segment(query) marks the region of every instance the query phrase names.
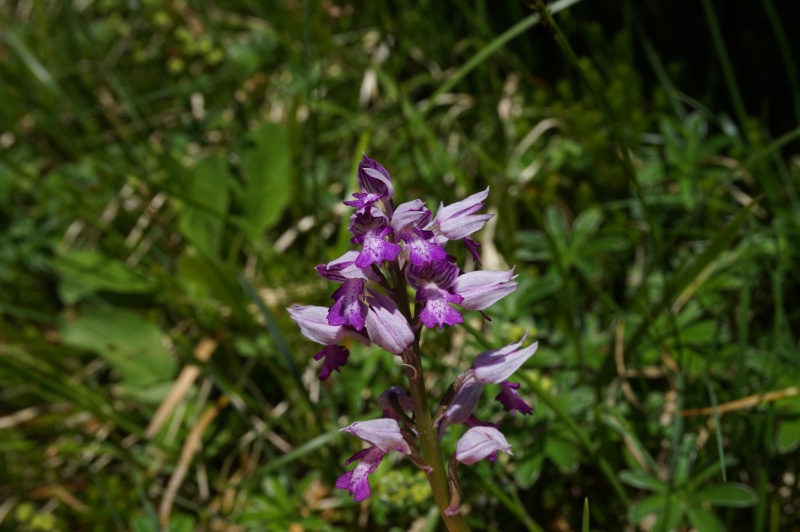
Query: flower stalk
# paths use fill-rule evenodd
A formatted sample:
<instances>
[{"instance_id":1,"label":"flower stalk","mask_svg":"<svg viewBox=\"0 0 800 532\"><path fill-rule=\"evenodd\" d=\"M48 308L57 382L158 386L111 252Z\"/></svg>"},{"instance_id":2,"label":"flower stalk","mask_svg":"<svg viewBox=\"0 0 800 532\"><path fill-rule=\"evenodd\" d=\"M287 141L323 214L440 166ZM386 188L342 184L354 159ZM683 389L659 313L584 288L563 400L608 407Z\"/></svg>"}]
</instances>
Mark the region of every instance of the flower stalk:
<instances>
[{"instance_id":1,"label":"flower stalk","mask_svg":"<svg viewBox=\"0 0 800 532\"><path fill-rule=\"evenodd\" d=\"M296 305L288 310L306 337L324 346L313 358L322 362L319 378L325 381L346 365L350 351L340 344L346 336L367 346L376 345L401 358L408 381L408 391L396 385L382 393L378 402L384 413L380 419L358 421L342 429L370 445L346 460L345 464L358 463L339 477L335 487L348 490L359 503L371 495L369 478L387 454L398 451L426 473L435 502L449 531L469 531L460 507L462 497L457 476L458 464L470 465L485 459L495 461L499 450L510 454L511 447L496 425L479 420L473 414L485 385L501 385L501 391L496 397L506 411L526 415L534 411L517 393L520 385L507 380L536 350L536 343L522 348L524 340L478 354L469 369L456 376L431 417L430 395L425 386L420 341L423 328L436 329L465 323L458 308L482 311L517 288L514 271L462 271L444 247L450 240L460 240L479 266L479 245L468 236L481 228L492 215L478 214L490 190L485 190L448 206L440 205L436 218L420 199L394 205L394 186L387 170L377 162L365 156L359 166L358 179L361 190L344 204L356 209L350 219L351 242L361 247L315 269L324 278L339 285L333 294L331 308ZM440 445L449 428L462 424L469 428L459 439L455 451L446 468ZM409 294L415 292L413 313Z\"/></svg>"}]
</instances>

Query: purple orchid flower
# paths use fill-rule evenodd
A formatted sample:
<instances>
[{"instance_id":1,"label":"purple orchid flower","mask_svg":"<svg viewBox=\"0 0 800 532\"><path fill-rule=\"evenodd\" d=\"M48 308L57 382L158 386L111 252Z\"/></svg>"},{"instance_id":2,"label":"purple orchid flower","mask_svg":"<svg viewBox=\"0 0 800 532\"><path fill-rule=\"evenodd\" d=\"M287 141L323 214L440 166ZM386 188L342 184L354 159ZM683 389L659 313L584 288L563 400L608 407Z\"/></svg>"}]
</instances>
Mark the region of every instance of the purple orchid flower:
<instances>
[{"instance_id":1,"label":"purple orchid flower","mask_svg":"<svg viewBox=\"0 0 800 532\"><path fill-rule=\"evenodd\" d=\"M503 405L503 408L513 416L519 411L524 415L528 415L533 413L534 409L521 398L519 396L517 392L521 385L518 383L513 383L505 380L500 383L502 387L500 393L494 398Z\"/></svg>"},{"instance_id":2,"label":"purple orchid flower","mask_svg":"<svg viewBox=\"0 0 800 532\"><path fill-rule=\"evenodd\" d=\"M491 462L496 459L498 451L502 451L511 454L511 447L502 433L495 428L482 426L469 429L457 442L455 457L459 462L466 464L473 464L479 461L488 458Z\"/></svg>"},{"instance_id":3,"label":"purple orchid flower","mask_svg":"<svg viewBox=\"0 0 800 532\"><path fill-rule=\"evenodd\" d=\"M446 206L440 203L440 207L430 228L436 235L449 239L462 239L482 228L493 215L489 214L476 215L475 213L483 207L489 191L488 186L485 191L474 194L456 203Z\"/></svg>"},{"instance_id":4,"label":"purple orchid flower","mask_svg":"<svg viewBox=\"0 0 800 532\"><path fill-rule=\"evenodd\" d=\"M399 386L393 386L381 393L378 399L378 405L383 411L383 417L398 420L402 419L401 415L395 408L390 398L394 397L402 410L413 411L413 403L412 399L408 394L405 389Z\"/></svg>"},{"instance_id":5,"label":"purple orchid flower","mask_svg":"<svg viewBox=\"0 0 800 532\"><path fill-rule=\"evenodd\" d=\"M454 303L471 310L483 310L498 300L514 291L517 287L517 283L511 280L515 278L513 270L505 271L480 271L467 273L459 276L459 267L445 260L429 264L420 268L412 264L407 270L408 281L417 291L416 302L425 302L425 306L420 315L421 320L429 329L437 326L441 331L442 325L454 325L463 322L462 315L448 304Z\"/></svg>"},{"instance_id":6,"label":"purple orchid flower","mask_svg":"<svg viewBox=\"0 0 800 532\"><path fill-rule=\"evenodd\" d=\"M499 384L506 380L529 358L535 353L538 347L538 341L525 348L520 348L527 337L527 332L520 341L501 348L482 352L474 360L465 383L475 382L486 384L490 383Z\"/></svg>"},{"instance_id":7,"label":"purple orchid flower","mask_svg":"<svg viewBox=\"0 0 800 532\"><path fill-rule=\"evenodd\" d=\"M409 260L415 266L420 267L430 263L446 260L447 254L442 246L434 241L435 237L433 232L421 229L430 223L432 215L421 200L418 199L398 205L393 215L391 224L397 237L404 241L409 252Z\"/></svg>"},{"instance_id":8,"label":"purple orchid flower","mask_svg":"<svg viewBox=\"0 0 800 532\"><path fill-rule=\"evenodd\" d=\"M371 444L368 448L356 453L345 462L345 466L355 461L361 461L354 470L346 472L337 479L336 487L340 489L346 489L354 496L354 500L359 502L369 497L371 492L368 479L368 475L375 471L385 455L392 451L398 451L407 455L411 454L411 449L403 437L398 423L395 419L382 418L378 419L354 423L340 430L354 435Z\"/></svg>"},{"instance_id":9,"label":"purple orchid flower","mask_svg":"<svg viewBox=\"0 0 800 532\"><path fill-rule=\"evenodd\" d=\"M463 297L450 291L460 271L457 266L445 260L418 267L412 264L406 271L406 275L409 282L417 291L416 302L425 304L420 316L421 322L430 328L437 326L441 330L443 325L453 325L464 322L459 312L450 306L449 302L458 304L463 301Z\"/></svg>"},{"instance_id":10,"label":"purple orchid flower","mask_svg":"<svg viewBox=\"0 0 800 532\"><path fill-rule=\"evenodd\" d=\"M362 250L358 255L354 263L358 268L367 268L373 264L381 265L384 260L389 261L394 261L402 249L398 244L387 241L385 237L392 234L393 230L387 217L377 208L373 206L363 212L357 212L351 218L349 230L355 236L351 239L351 243L358 244L363 244Z\"/></svg>"},{"instance_id":11,"label":"purple orchid flower","mask_svg":"<svg viewBox=\"0 0 800 532\"><path fill-rule=\"evenodd\" d=\"M395 302L389 297L373 290L369 290L367 300L369 304L369 311L366 317L366 328L370 338L376 344L382 347L392 354L400 354L411 345L414 339L414 332L407 320L399 310Z\"/></svg>"},{"instance_id":12,"label":"purple orchid flower","mask_svg":"<svg viewBox=\"0 0 800 532\"><path fill-rule=\"evenodd\" d=\"M347 348L337 345L328 345L318 352L313 358L318 361L324 358L324 362L318 378L322 381L327 380L333 371L340 371L340 368L345 365L350 353Z\"/></svg>"},{"instance_id":13,"label":"purple orchid flower","mask_svg":"<svg viewBox=\"0 0 800 532\"><path fill-rule=\"evenodd\" d=\"M325 307L313 306L303 306L295 305L294 307L287 309L291 317L300 327L302 334L313 341L326 346L313 357L317 361L325 359L319 378L324 381L335 371L345 364L349 355L349 350L336 345L347 336L354 338L369 346L371 340L365 335L341 325L337 326L329 325L327 317L329 311Z\"/></svg>"}]
</instances>

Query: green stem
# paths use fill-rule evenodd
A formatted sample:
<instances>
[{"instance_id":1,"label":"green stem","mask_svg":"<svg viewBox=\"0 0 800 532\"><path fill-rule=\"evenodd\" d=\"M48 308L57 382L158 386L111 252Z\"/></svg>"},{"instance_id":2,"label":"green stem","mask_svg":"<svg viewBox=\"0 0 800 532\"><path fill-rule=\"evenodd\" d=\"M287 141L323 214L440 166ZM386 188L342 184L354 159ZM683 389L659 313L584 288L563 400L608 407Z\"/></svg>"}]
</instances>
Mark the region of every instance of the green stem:
<instances>
[{"instance_id":1,"label":"green stem","mask_svg":"<svg viewBox=\"0 0 800 532\"><path fill-rule=\"evenodd\" d=\"M419 329L413 343L402 356L410 366L408 376L415 417L415 423L423 460L431 469L427 476L435 502L448 529L452 532L471 530L462 515L448 515L444 512L449 506L451 498L447 475L437 434L433 424L428 403L428 396L425 387L419 345ZM390 267L394 283L394 290L397 296L399 308L410 324L412 319L405 279L395 263Z\"/></svg>"}]
</instances>

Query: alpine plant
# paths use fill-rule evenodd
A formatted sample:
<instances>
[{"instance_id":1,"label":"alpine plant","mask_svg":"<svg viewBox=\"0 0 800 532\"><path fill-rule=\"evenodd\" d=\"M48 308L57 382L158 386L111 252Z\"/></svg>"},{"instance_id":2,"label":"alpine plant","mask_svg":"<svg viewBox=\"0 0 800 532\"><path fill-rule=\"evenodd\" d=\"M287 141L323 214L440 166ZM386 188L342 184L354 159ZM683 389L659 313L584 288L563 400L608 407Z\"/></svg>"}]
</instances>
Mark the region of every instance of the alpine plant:
<instances>
[{"instance_id":1,"label":"alpine plant","mask_svg":"<svg viewBox=\"0 0 800 532\"><path fill-rule=\"evenodd\" d=\"M460 494L457 472L458 464L473 464L481 459L496 460L499 450L511 454L510 446L496 425L477 419L473 413L485 385L500 385L496 398L507 412L529 414L534 410L517 393L520 385L507 380L537 349L536 343L523 347L526 337L505 347L479 353L468 369L456 377L431 418L420 359L419 338L424 327L440 330L463 323L462 310L482 311L517 288L514 270L463 272L444 246L459 239L480 266L479 244L469 237L482 228L493 215L480 213L489 192L489 188L448 206L440 205L435 217L419 198L395 206L393 182L387 169L365 155L357 168L360 191L344 204L354 209L347 227L357 248L330 262L315 267L320 276L338 285L331 297L333 304L329 307L296 305L288 310L304 336L323 346L313 358L322 363L318 379L325 381L345 366L350 352L342 343L346 336L368 345L375 344L401 359L409 381L409 391L396 385L380 395L383 418L358 422L342 429L369 444L344 463L358 462L355 468L340 476L335 486L349 491L357 502L370 497L369 475L376 470L384 456L394 451L405 455L426 472L437 504L451 530L468 529L459 512ZM461 425L468 427L458 441L446 471L438 444L450 427Z\"/></svg>"}]
</instances>

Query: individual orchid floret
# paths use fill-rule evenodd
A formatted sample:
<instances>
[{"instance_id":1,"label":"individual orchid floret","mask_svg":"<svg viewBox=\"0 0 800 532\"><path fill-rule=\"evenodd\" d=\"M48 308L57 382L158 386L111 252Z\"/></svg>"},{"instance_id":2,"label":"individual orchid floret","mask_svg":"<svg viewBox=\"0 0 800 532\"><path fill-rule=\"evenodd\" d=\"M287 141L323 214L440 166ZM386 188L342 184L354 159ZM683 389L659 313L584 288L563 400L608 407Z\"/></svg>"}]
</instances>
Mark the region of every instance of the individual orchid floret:
<instances>
[{"instance_id":1,"label":"individual orchid floret","mask_svg":"<svg viewBox=\"0 0 800 532\"><path fill-rule=\"evenodd\" d=\"M478 215L474 214L483 207L489 191L488 186L485 191L474 194L456 203L446 206L441 204L431 228L435 235L451 239L462 239L482 228L493 215L489 214Z\"/></svg>"},{"instance_id":2,"label":"individual orchid floret","mask_svg":"<svg viewBox=\"0 0 800 532\"><path fill-rule=\"evenodd\" d=\"M346 472L338 478L335 484L336 488L348 490L353 496L356 502L362 501L369 497L371 493L368 476L376 470L386 453L375 445L358 452L344 462L345 467L354 461L360 461L354 470Z\"/></svg>"},{"instance_id":3,"label":"individual orchid floret","mask_svg":"<svg viewBox=\"0 0 800 532\"><path fill-rule=\"evenodd\" d=\"M527 337L527 332L520 341L501 348L482 352L474 359L469 376L464 383L475 382L486 384L490 383L499 384L505 381L529 358L537 351L538 341L525 348L520 348Z\"/></svg>"},{"instance_id":4,"label":"individual orchid floret","mask_svg":"<svg viewBox=\"0 0 800 532\"><path fill-rule=\"evenodd\" d=\"M435 422L438 429L438 436L441 441L448 426L456 424L465 423L472 418L472 414L481 396L483 385L478 383L473 383L460 388L452 402Z\"/></svg>"},{"instance_id":5,"label":"individual orchid floret","mask_svg":"<svg viewBox=\"0 0 800 532\"><path fill-rule=\"evenodd\" d=\"M395 450L407 455L411 453L410 447L403 437L400 427L397 421L393 419L381 418L377 419L364 421L353 423L347 427L340 429L340 432L347 432L367 442L380 448L385 454Z\"/></svg>"},{"instance_id":6,"label":"individual orchid floret","mask_svg":"<svg viewBox=\"0 0 800 532\"><path fill-rule=\"evenodd\" d=\"M345 365L350 353L348 349L344 347L336 345L328 345L318 352L313 358L318 361L324 358L324 362L318 378L322 381L327 380L333 371L340 371L340 368Z\"/></svg>"},{"instance_id":7,"label":"individual orchid floret","mask_svg":"<svg viewBox=\"0 0 800 532\"><path fill-rule=\"evenodd\" d=\"M302 334L313 341L325 345L313 358L318 361L324 358L325 361L319 376L319 380L326 380L333 371L338 371L346 362L349 356L349 350L336 345L346 336L352 337L369 346L371 340L365 335L342 325L336 326L330 325L327 318L328 308L317 306L303 306L295 305L294 307L287 309L293 320L300 326Z\"/></svg>"},{"instance_id":8,"label":"individual orchid floret","mask_svg":"<svg viewBox=\"0 0 800 532\"><path fill-rule=\"evenodd\" d=\"M352 196L357 199L342 202L346 205L357 209L356 213L361 213L365 211L378 201L382 199L382 195L375 193L371 193L365 192L361 193L355 192Z\"/></svg>"},{"instance_id":9,"label":"individual orchid floret","mask_svg":"<svg viewBox=\"0 0 800 532\"><path fill-rule=\"evenodd\" d=\"M359 164L357 173L359 186L364 192L378 195L382 199L387 208L394 193L394 189L389 172L380 164L363 154L362 160Z\"/></svg>"},{"instance_id":10,"label":"individual orchid floret","mask_svg":"<svg viewBox=\"0 0 800 532\"><path fill-rule=\"evenodd\" d=\"M357 422L341 430L352 434L371 444L368 448L358 452L345 462L345 466L355 461L361 461L354 470L346 472L337 479L336 487L340 489L346 489L354 496L354 500L359 502L367 498L371 493L368 479L368 475L375 471L385 455L395 450L407 455L411 454L411 449L403 437L398 422L394 419L383 418L361 422Z\"/></svg>"},{"instance_id":11,"label":"individual orchid floret","mask_svg":"<svg viewBox=\"0 0 800 532\"><path fill-rule=\"evenodd\" d=\"M299 326L303 335L313 341L325 345L332 345L341 342L344 337L348 336L357 339L369 347L370 341L367 336L354 330L349 329L343 326L338 326L330 325L327 318L328 312L327 308L319 306L304 306L296 305L287 309L292 318Z\"/></svg>"},{"instance_id":12,"label":"individual orchid floret","mask_svg":"<svg viewBox=\"0 0 800 532\"><path fill-rule=\"evenodd\" d=\"M463 301L463 297L450 291L460 271L457 266L445 260L429 264L423 267L409 266L406 272L407 280L417 291L416 301L419 303L424 302L424 307L420 315L420 319L426 327L432 328L438 326L440 331L443 325L453 325L464 322L459 312L450 306L449 303L459 304Z\"/></svg>"},{"instance_id":13,"label":"individual orchid floret","mask_svg":"<svg viewBox=\"0 0 800 532\"><path fill-rule=\"evenodd\" d=\"M358 268L367 268L373 264L379 265L385 260L393 262L402 249L398 244L388 241L384 238L394 231L389 225L388 218L377 208L373 206L364 212L357 212L351 218L349 229L355 236L351 239L351 243L358 244L363 244L362 250L358 255L354 263Z\"/></svg>"},{"instance_id":14,"label":"individual orchid floret","mask_svg":"<svg viewBox=\"0 0 800 532\"><path fill-rule=\"evenodd\" d=\"M498 451L502 451L511 454L510 445L502 433L498 430L492 427L479 426L469 429L459 440L456 447L455 459L464 464L473 464L479 461L488 458L491 462L496 459Z\"/></svg>"},{"instance_id":15,"label":"individual orchid floret","mask_svg":"<svg viewBox=\"0 0 800 532\"><path fill-rule=\"evenodd\" d=\"M364 280L360 279L348 279L330 296L336 301L330 309L327 315L328 324L335 326L349 326L359 331L364 328L368 312L368 308L364 300L365 296L364 292L365 286Z\"/></svg>"},{"instance_id":16,"label":"individual orchid floret","mask_svg":"<svg viewBox=\"0 0 800 532\"><path fill-rule=\"evenodd\" d=\"M363 269L356 266L355 262L359 254L358 251L352 250L347 252L341 257L326 264L320 264L315 267L320 276L327 280L335 282L343 283L349 279L358 279L378 281L378 278L370 268Z\"/></svg>"},{"instance_id":17,"label":"individual orchid floret","mask_svg":"<svg viewBox=\"0 0 800 532\"><path fill-rule=\"evenodd\" d=\"M423 229L430 221L432 214L424 205L422 201L417 199L398 206L393 214L391 223L395 236L405 242L409 255L410 262L414 265L420 267L426 264L443 260L447 258L447 254L442 246L434 241L435 237L433 232Z\"/></svg>"},{"instance_id":18,"label":"individual orchid floret","mask_svg":"<svg viewBox=\"0 0 800 532\"><path fill-rule=\"evenodd\" d=\"M366 316L366 329L372 341L393 354L400 354L411 345L414 339L414 333L408 321L399 310L393 299L376 291L370 289L367 298L369 305L369 311Z\"/></svg>"},{"instance_id":19,"label":"individual orchid floret","mask_svg":"<svg viewBox=\"0 0 800 532\"><path fill-rule=\"evenodd\" d=\"M397 420L401 420L405 412L413 410L413 403L412 399L408 394L405 389L399 386L393 386L381 393L378 399L378 405L383 411L383 417Z\"/></svg>"},{"instance_id":20,"label":"individual orchid floret","mask_svg":"<svg viewBox=\"0 0 800 532\"><path fill-rule=\"evenodd\" d=\"M484 310L500 299L516 290L518 283L512 280L516 277L513 268L508 271L477 271L460 275L453 283L453 291L464 298L460 305L465 308L473 310Z\"/></svg>"},{"instance_id":21,"label":"individual orchid floret","mask_svg":"<svg viewBox=\"0 0 800 532\"><path fill-rule=\"evenodd\" d=\"M494 398L502 404L505 411L510 412L514 416L518 410L520 412L524 415L528 415L533 413L534 409L529 405L517 394L517 390L520 388L520 384L507 381L503 381L501 384L502 387L500 393Z\"/></svg>"}]
</instances>

